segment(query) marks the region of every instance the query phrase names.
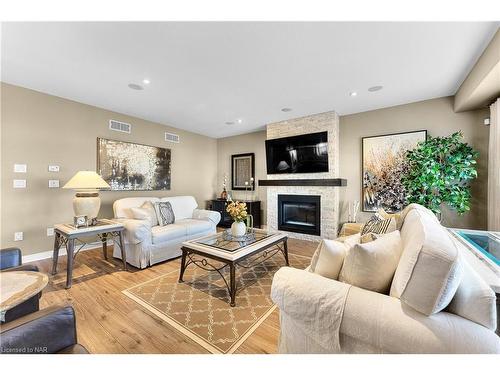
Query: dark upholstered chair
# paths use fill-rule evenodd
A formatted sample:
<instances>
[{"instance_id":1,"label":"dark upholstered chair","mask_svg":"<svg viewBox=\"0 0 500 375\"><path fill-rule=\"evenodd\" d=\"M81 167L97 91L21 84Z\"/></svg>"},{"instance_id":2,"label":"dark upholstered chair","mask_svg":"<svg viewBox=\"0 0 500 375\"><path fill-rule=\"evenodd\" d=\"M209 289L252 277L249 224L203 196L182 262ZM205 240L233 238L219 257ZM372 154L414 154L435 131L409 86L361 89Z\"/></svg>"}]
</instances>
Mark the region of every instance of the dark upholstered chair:
<instances>
[{"instance_id":1,"label":"dark upholstered chair","mask_svg":"<svg viewBox=\"0 0 500 375\"><path fill-rule=\"evenodd\" d=\"M0 249L0 269L2 272L17 271L38 271L37 267L33 265L22 265L22 254L20 249L15 248ZM6 323L28 314L35 312L39 310L39 300L41 296L41 291L40 293L9 310L5 313L5 320L1 323Z\"/></svg>"},{"instance_id":2,"label":"dark upholstered chair","mask_svg":"<svg viewBox=\"0 0 500 375\"><path fill-rule=\"evenodd\" d=\"M71 306L53 306L22 317L14 321L4 324L0 326L0 353L7 354L52 354L56 353L63 354L87 354L88 352L83 346L77 343L76 321L74 311Z\"/></svg>"}]
</instances>

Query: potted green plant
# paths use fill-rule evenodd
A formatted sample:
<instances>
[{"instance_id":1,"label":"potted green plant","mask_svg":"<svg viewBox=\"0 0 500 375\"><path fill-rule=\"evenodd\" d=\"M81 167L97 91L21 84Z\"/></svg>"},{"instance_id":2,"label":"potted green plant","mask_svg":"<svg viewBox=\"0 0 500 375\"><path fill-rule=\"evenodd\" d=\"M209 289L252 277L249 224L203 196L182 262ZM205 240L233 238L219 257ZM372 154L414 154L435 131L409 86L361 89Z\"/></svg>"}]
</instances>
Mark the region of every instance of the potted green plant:
<instances>
[{"instance_id":1,"label":"potted green plant","mask_svg":"<svg viewBox=\"0 0 500 375\"><path fill-rule=\"evenodd\" d=\"M445 203L461 215L470 210L470 181L477 177L476 162L479 153L463 141L463 135L460 131L446 137L428 137L426 141L421 143L414 149L406 153L408 164L407 172L403 175L402 180L406 190L407 203L418 203L430 209L441 218L441 206Z\"/></svg>"}]
</instances>

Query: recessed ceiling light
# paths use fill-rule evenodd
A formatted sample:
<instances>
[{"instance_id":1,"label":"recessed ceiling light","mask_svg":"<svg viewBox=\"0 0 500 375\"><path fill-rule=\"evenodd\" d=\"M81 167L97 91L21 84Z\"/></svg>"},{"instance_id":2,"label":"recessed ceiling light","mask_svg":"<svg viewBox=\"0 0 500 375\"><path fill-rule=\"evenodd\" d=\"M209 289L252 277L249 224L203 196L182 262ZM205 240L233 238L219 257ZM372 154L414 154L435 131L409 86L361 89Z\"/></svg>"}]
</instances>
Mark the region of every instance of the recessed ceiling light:
<instances>
[{"instance_id":1,"label":"recessed ceiling light","mask_svg":"<svg viewBox=\"0 0 500 375\"><path fill-rule=\"evenodd\" d=\"M350 91L349 96L353 97L357 96L357 92L351 92Z\"/></svg>"},{"instance_id":2,"label":"recessed ceiling light","mask_svg":"<svg viewBox=\"0 0 500 375\"><path fill-rule=\"evenodd\" d=\"M143 90L143 87L140 85L134 83L130 83L129 85L128 83L128 87L131 89L136 90Z\"/></svg>"},{"instance_id":3,"label":"recessed ceiling light","mask_svg":"<svg viewBox=\"0 0 500 375\"><path fill-rule=\"evenodd\" d=\"M142 83L148 85L146 84L150 84L150 80L146 78L142 80Z\"/></svg>"},{"instance_id":4,"label":"recessed ceiling light","mask_svg":"<svg viewBox=\"0 0 500 375\"><path fill-rule=\"evenodd\" d=\"M226 125L234 125L234 122L230 121L225 122Z\"/></svg>"},{"instance_id":5,"label":"recessed ceiling light","mask_svg":"<svg viewBox=\"0 0 500 375\"><path fill-rule=\"evenodd\" d=\"M290 108L285 108L287 107L283 108L280 110L283 112L290 112L293 110Z\"/></svg>"},{"instance_id":6,"label":"recessed ceiling light","mask_svg":"<svg viewBox=\"0 0 500 375\"><path fill-rule=\"evenodd\" d=\"M237 121L239 125L240 124L242 123L242 119L238 119Z\"/></svg>"},{"instance_id":7,"label":"recessed ceiling light","mask_svg":"<svg viewBox=\"0 0 500 375\"><path fill-rule=\"evenodd\" d=\"M368 88L368 91L371 92L375 92L380 90L384 87L383 86L377 85L378 86L373 86Z\"/></svg>"}]
</instances>

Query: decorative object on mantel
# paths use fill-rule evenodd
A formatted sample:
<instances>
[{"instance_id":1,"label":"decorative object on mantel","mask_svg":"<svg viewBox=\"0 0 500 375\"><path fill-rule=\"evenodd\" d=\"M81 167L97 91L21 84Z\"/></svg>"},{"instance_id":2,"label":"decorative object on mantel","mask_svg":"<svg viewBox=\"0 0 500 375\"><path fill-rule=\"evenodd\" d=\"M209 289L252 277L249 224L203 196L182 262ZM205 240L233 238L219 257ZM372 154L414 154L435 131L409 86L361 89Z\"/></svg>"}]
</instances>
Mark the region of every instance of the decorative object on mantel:
<instances>
[{"instance_id":1,"label":"decorative object on mantel","mask_svg":"<svg viewBox=\"0 0 500 375\"><path fill-rule=\"evenodd\" d=\"M352 201L349 201L348 204L348 223L355 223L356 221L357 215L359 210L360 202L356 200Z\"/></svg>"},{"instance_id":2,"label":"decorative object on mantel","mask_svg":"<svg viewBox=\"0 0 500 375\"><path fill-rule=\"evenodd\" d=\"M164 148L101 138L97 138L97 170L110 185L112 190L138 191L161 190L170 190L171 184L171 150Z\"/></svg>"},{"instance_id":3,"label":"decorative object on mantel","mask_svg":"<svg viewBox=\"0 0 500 375\"><path fill-rule=\"evenodd\" d=\"M420 143L425 141L427 137L427 130L416 131L367 137L362 138L362 187L363 211L374 212L381 208L390 213L394 212L401 211L405 204L406 200L406 191L401 179L408 169L408 163L405 155L407 151L415 148Z\"/></svg>"},{"instance_id":4,"label":"decorative object on mantel","mask_svg":"<svg viewBox=\"0 0 500 375\"><path fill-rule=\"evenodd\" d=\"M226 210L230 215L234 221L231 226L231 232L233 236L238 237L244 236L246 233L246 222L248 214L247 211L246 203L235 201L237 202L232 202L227 205Z\"/></svg>"},{"instance_id":5,"label":"decorative object on mantel","mask_svg":"<svg viewBox=\"0 0 500 375\"><path fill-rule=\"evenodd\" d=\"M220 195L220 199L225 200L227 200L228 196L227 189L226 191L227 180L227 176L225 173L223 183L223 190Z\"/></svg>"},{"instance_id":6,"label":"decorative object on mantel","mask_svg":"<svg viewBox=\"0 0 500 375\"><path fill-rule=\"evenodd\" d=\"M249 198L248 195L249 191L253 192L254 190L254 185L255 181L253 176L252 178L251 176L250 181L245 181L245 198L248 202ZM249 200L253 200L253 195L252 198Z\"/></svg>"},{"instance_id":7,"label":"decorative object on mantel","mask_svg":"<svg viewBox=\"0 0 500 375\"><path fill-rule=\"evenodd\" d=\"M250 181L253 181L255 177L255 153L247 153L245 154L239 154L231 156L231 172L232 176L231 180L232 184L232 190L246 190L250 189L253 190L253 184L250 185Z\"/></svg>"},{"instance_id":8,"label":"decorative object on mantel","mask_svg":"<svg viewBox=\"0 0 500 375\"><path fill-rule=\"evenodd\" d=\"M409 167L402 179L402 182L406 189L408 202L420 204L430 209L440 217L442 203L446 204L455 210L461 215L470 210L470 181L477 178L476 161L479 153L463 141L463 134L459 131L447 137L433 137L429 136L426 142L421 144L416 148L407 152L406 157Z\"/></svg>"},{"instance_id":9,"label":"decorative object on mantel","mask_svg":"<svg viewBox=\"0 0 500 375\"><path fill-rule=\"evenodd\" d=\"M63 187L63 189L72 189L76 190L76 194L73 200L73 206L75 217L86 216L86 220L91 220L97 217L98 215L101 203L98 191L101 189L109 189L110 187L96 172L90 171L78 171ZM81 219L77 220L74 221L82 225Z\"/></svg>"}]
</instances>

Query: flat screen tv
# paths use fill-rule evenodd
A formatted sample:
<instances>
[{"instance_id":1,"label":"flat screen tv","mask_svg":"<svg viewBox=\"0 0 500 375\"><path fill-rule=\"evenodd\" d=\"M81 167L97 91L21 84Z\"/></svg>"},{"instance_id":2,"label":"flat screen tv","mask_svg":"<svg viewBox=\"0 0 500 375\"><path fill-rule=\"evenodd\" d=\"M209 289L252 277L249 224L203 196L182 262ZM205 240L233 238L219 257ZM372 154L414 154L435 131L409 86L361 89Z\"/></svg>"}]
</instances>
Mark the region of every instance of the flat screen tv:
<instances>
[{"instance_id":1,"label":"flat screen tv","mask_svg":"<svg viewBox=\"0 0 500 375\"><path fill-rule=\"evenodd\" d=\"M266 140L266 148L267 174L302 173L307 173L328 172L328 139L327 132L315 133L276 139Z\"/></svg>"}]
</instances>

